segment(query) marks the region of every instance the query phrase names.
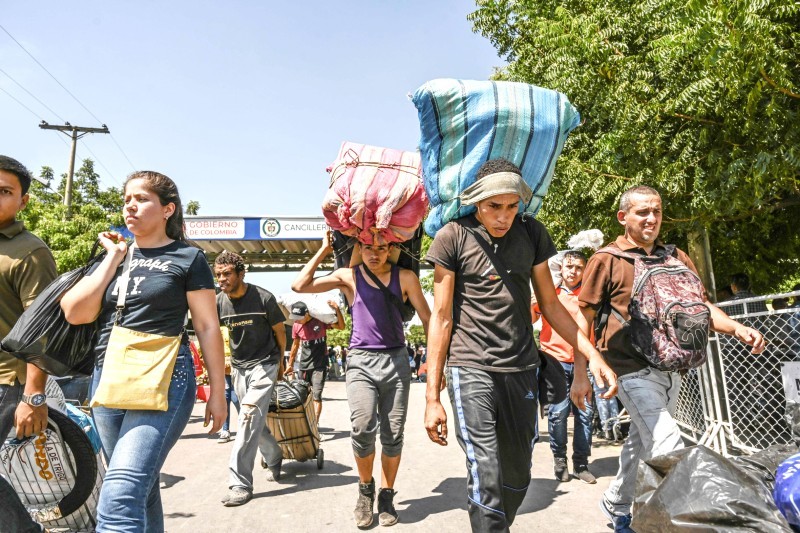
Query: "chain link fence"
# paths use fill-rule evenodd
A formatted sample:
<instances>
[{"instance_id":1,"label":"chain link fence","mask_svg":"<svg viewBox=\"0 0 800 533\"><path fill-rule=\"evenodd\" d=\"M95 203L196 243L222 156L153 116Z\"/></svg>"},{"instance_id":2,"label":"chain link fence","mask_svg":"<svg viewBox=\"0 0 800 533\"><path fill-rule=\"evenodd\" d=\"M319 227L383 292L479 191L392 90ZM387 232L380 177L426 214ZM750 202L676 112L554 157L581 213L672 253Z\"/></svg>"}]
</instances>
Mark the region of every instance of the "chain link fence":
<instances>
[{"instance_id":1,"label":"chain link fence","mask_svg":"<svg viewBox=\"0 0 800 533\"><path fill-rule=\"evenodd\" d=\"M719 307L737 321L760 331L767 341L767 347L763 353L757 355L750 353L750 347L728 335L712 335L709 345L707 363L687 373L680 393L675 417L685 438L693 442L707 445L726 455L734 453L752 453L775 444L785 444L791 441L791 432L784 416L786 399L783 389L781 371L783 363L800 361L800 305L788 306L789 297L800 302L800 291L791 293L756 297L719 303ZM772 310L766 303L771 302Z\"/></svg>"}]
</instances>

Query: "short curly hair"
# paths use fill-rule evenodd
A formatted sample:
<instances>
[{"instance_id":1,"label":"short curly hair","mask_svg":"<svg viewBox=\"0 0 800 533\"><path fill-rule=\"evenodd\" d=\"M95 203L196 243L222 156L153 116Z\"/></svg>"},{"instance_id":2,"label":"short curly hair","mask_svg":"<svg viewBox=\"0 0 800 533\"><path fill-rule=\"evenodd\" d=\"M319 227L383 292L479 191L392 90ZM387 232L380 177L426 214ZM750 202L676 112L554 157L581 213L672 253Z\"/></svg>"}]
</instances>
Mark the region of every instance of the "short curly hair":
<instances>
[{"instance_id":1,"label":"short curly hair","mask_svg":"<svg viewBox=\"0 0 800 533\"><path fill-rule=\"evenodd\" d=\"M233 252L228 251L224 251L217 256L214 262L215 266L233 265L236 273L245 272L245 264L241 256Z\"/></svg>"},{"instance_id":2,"label":"short curly hair","mask_svg":"<svg viewBox=\"0 0 800 533\"><path fill-rule=\"evenodd\" d=\"M505 159L500 158L486 161L478 170L476 177L477 180L489 175L502 172L511 172L521 176L522 174L520 168L513 163Z\"/></svg>"}]
</instances>

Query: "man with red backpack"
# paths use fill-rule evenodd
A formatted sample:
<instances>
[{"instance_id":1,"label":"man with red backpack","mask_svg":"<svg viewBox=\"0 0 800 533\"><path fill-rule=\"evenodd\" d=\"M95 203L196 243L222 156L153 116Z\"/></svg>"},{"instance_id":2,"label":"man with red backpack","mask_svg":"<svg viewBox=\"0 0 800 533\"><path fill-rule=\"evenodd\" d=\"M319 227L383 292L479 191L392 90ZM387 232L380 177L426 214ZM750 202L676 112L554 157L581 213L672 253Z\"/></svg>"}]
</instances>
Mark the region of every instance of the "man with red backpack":
<instances>
[{"instance_id":1,"label":"man with red backpack","mask_svg":"<svg viewBox=\"0 0 800 533\"><path fill-rule=\"evenodd\" d=\"M673 418L683 373L705 362L708 329L730 335L751 346L754 354L762 352L766 344L760 333L733 320L706 299L702 284L690 257L672 245L666 245L658 239L662 218L662 201L659 193L651 187L640 186L624 191L616 218L625 229L625 234L594 254L587 264L579 300L582 316L577 317L579 325L586 335L594 322L599 352L618 377L618 395L631 417L630 432L621 452L619 472L603 495L600 508L613 524L616 532L631 532L631 511L639 460L668 453L683 447L680 431ZM590 385L585 372L578 369L587 362L576 352L575 387L589 391Z\"/></svg>"}]
</instances>

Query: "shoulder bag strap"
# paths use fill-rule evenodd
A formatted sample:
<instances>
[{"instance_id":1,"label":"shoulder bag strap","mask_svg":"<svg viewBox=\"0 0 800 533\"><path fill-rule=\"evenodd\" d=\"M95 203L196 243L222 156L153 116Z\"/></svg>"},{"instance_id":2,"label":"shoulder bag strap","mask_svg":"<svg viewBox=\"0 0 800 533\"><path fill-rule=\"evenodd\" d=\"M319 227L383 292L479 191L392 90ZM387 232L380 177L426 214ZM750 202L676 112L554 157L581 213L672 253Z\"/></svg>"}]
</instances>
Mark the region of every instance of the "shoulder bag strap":
<instances>
[{"instance_id":1,"label":"shoulder bag strap","mask_svg":"<svg viewBox=\"0 0 800 533\"><path fill-rule=\"evenodd\" d=\"M119 325L121 318L123 308L124 310L126 298L127 289L129 282L131 265L135 246L135 242L132 242L128 247L128 253L126 254L126 258L123 264L123 269L117 284L118 295L117 300L115 320L115 325Z\"/></svg>"},{"instance_id":2,"label":"shoulder bag strap","mask_svg":"<svg viewBox=\"0 0 800 533\"><path fill-rule=\"evenodd\" d=\"M472 228L465 227L466 231L473 236L473 237L483 250L502 280L506 289L510 292L512 297L520 312L523 319L526 317L527 309L523 301L524 298L512 281L502 260L492 249L491 245L476 231ZM526 329L532 336L532 324L526 320Z\"/></svg>"},{"instance_id":3,"label":"shoulder bag strap","mask_svg":"<svg viewBox=\"0 0 800 533\"><path fill-rule=\"evenodd\" d=\"M364 265L363 270L367 275L376 285L381 291L386 299L391 302L400 312L402 318L403 312L403 303L397 295L390 291L370 269Z\"/></svg>"}]
</instances>

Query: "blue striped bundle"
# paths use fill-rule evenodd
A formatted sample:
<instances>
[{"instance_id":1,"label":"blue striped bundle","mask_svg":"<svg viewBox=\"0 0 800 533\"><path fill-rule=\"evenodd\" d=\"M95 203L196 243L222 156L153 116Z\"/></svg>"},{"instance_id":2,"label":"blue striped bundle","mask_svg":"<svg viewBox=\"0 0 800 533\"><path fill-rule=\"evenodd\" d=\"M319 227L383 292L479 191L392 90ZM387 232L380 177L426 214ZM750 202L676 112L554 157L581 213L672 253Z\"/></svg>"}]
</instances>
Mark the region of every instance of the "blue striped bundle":
<instances>
[{"instance_id":1,"label":"blue striped bundle","mask_svg":"<svg viewBox=\"0 0 800 533\"><path fill-rule=\"evenodd\" d=\"M539 209L552 177L556 161L569 133L580 123L580 115L563 93L526 84L513 82L437 79L426 83L413 94L412 101L418 110L421 130L420 146L424 183L431 207L424 224L425 230L431 237L449 221L475 212L475 206L461 206L457 196L474 182L478 169L486 160L504 158L519 166L525 180L535 193L529 205L521 204L520 210L535 214Z\"/></svg>"}]
</instances>

